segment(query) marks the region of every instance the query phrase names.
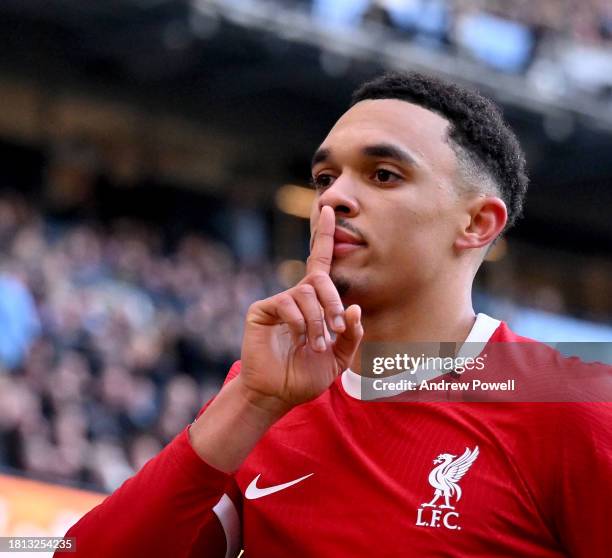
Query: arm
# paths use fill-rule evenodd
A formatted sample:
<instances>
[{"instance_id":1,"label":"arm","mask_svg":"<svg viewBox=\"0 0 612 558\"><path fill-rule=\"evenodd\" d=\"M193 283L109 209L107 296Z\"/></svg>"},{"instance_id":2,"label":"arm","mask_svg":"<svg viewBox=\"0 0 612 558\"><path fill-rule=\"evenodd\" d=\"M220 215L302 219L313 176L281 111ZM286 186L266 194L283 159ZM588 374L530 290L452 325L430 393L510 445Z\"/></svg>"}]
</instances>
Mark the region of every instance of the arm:
<instances>
[{"instance_id":1,"label":"arm","mask_svg":"<svg viewBox=\"0 0 612 558\"><path fill-rule=\"evenodd\" d=\"M207 533L208 547L201 557L220 558L225 557L225 535L216 517L211 511L224 493L229 480L228 475L208 465L193 451L188 438L188 430L186 427L180 434L134 476L87 514L68 531L66 537L76 537L76 550L75 557L100 558L112 556L116 558L161 557L171 556L188 558L201 532Z\"/></svg>"},{"instance_id":2,"label":"arm","mask_svg":"<svg viewBox=\"0 0 612 558\"><path fill-rule=\"evenodd\" d=\"M231 476L210 466L195 453L189 441L189 431L193 424L187 427L158 455L152 459L134 476L87 514L68 531L65 537L76 537L76 557L100 558L110 556L121 558L144 556L148 558L171 556L190 558L225 558L227 544L235 546L236 538L227 542L227 526L223 524L223 508L228 506L240 509L240 495ZM240 371L240 361L236 361L226 377L225 385L231 384ZM199 418L211 404L212 400L199 411ZM226 506L219 506L222 497Z\"/></svg>"},{"instance_id":3,"label":"arm","mask_svg":"<svg viewBox=\"0 0 612 558\"><path fill-rule=\"evenodd\" d=\"M326 206L321 212L305 279L292 289L253 304L246 317L240 374L226 384L197 420L186 429L136 475L71 528L67 535L77 537L77 557L98 558L111 556L118 558L156 557L191 558L197 550L201 558L224 556L225 546L219 554L221 531L218 523L212 521L210 512L224 493L231 477L271 425L295 406L315 398L328 388L339 373L350 366L363 334L359 307L351 306L345 311L338 293L329 276L332 257L335 222L333 210ZM330 330L336 332L336 339L331 341Z\"/></svg>"},{"instance_id":4,"label":"arm","mask_svg":"<svg viewBox=\"0 0 612 558\"><path fill-rule=\"evenodd\" d=\"M363 335L360 307L354 305L345 310L337 290L329 276L333 254L335 222L334 211L328 206L322 208L307 266L307 275L298 285L277 295L253 304L247 314L242 348L241 373L226 385L203 415L192 427L190 433L192 447L202 459L218 469L229 473L237 470L259 440L271 426L293 407L316 398L330 386L338 374L350 366ZM336 332L336 339L332 341L329 331Z\"/></svg>"}]
</instances>

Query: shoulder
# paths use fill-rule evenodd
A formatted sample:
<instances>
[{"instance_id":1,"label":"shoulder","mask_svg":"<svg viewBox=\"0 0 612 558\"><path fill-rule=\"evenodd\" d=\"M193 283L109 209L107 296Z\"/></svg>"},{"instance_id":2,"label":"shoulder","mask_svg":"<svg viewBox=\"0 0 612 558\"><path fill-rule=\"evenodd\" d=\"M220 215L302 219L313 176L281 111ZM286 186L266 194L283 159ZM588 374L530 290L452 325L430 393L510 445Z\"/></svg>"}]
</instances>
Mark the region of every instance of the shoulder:
<instances>
[{"instance_id":1,"label":"shoulder","mask_svg":"<svg viewBox=\"0 0 612 558\"><path fill-rule=\"evenodd\" d=\"M499 344L504 355L513 354L517 356L522 355L522 360L527 360L532 368L541 365L553 365L559 370L571 370L575 372L587 373L603 372L612 373L612 366L598 361L596 348L601 343L583 343L543 342L530 338L522 336L512 331L505 322L500 322L499 326L491 338L489 348L494 348Z\"/></svg>"},{"instance_id":2,"label":"shoulder","mask_svg":"<svg viewBox=\"0 0 612 558\"><path fill-rule=\"evenodd\" d=\"M489 358L493 358L500 370L516 379L521 389L523 400L536 402L607 403L612 403L612 366L598 360L601 344L595 343L545 343L519 335L512 331L505 322L501 323L491 338L487 350ZM608 416L609 410L605 405L596 411Z\"/></svg>"},{"instance_id":3,"label":"shoulder","mask_svg":"<svg viewBox=\"0 0 612 558\"><path fill-rule=\"evenodd\" d=\"M495 330L491 338L491 342L502 342L506 343L510 342L523 343L533 343L543 345L543 344L531 338L526 337L522 336L511 330L507 323L503 321L500 321L498 326Z\"/></svg>"}]
</instances>

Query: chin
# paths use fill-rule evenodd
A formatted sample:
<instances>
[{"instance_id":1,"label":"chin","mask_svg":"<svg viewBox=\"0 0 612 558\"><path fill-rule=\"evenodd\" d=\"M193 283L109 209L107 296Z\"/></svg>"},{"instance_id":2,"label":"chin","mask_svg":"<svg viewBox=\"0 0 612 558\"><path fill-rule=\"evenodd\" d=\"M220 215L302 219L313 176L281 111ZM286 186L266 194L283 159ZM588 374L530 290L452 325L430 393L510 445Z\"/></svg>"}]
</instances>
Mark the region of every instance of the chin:
<instances>
[{"instance_id":1,"label":"chin","mask_svg":"<svg viewBox=\"0 0 612 558\"><path fill-rule=\"evenodd\" d=\"M349 279L345 276L339 274L337 275L332 272L331 277L333 283L337 290L340 296L343 300L348 295L351 290L351 283Z\"/></svg>"},{"instance_id":2,"label":"chin","mask_svg":"<svg viewBox=\"0 0 612 558\"><path fill-rule=\"evenodd\" d=\"M332 281L337 289L344 306L347 307L354 303L363 306L365 301L366 295L363 291L362 286L359 282L355 281L355 278L343 273L331 274Z\"/></svg>"}]
</instances>

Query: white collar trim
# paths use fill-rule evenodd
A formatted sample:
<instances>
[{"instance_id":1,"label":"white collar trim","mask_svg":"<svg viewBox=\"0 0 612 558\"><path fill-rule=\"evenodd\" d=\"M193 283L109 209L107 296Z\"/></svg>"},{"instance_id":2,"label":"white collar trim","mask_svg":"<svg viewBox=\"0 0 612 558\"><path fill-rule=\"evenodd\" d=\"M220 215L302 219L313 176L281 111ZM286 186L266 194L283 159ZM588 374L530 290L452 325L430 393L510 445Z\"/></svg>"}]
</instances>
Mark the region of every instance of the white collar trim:
<instances>
[{"instance_id":1,"label":"white collar trim","mask_svg":"<svg viewBox=\"0 0 612 558\"><path fill-rule=\"evenodd\" d=\"M458 352L457 357L467 358L471 357L475 358L481 353L500 324L500 320L495 319L483 313L479 313L471 330ZM362 382L370 383L374 381L374 378L365 378L354 372L350 369L346 369L341 376L341 384L347 394L356 399L361 399L361 394ZM441 373L435 371L431 371L426 375L415 375L408 372L403 372L394 376L394 380L410 379L419 381L423 379L430 379L439 375ZM381 393L381 397L389 397L389 393Z\"/></svg>"}]
</instances>

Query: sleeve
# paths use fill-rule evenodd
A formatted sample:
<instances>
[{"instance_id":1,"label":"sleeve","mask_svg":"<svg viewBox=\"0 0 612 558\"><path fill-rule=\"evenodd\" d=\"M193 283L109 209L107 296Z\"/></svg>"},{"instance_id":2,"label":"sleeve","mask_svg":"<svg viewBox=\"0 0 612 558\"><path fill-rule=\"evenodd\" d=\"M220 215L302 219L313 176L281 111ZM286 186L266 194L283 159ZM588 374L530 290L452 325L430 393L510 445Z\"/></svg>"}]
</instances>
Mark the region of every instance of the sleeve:
<instances>
[{"instance_id":1,"label":"sleeve","mask_svg":"<svg viewBox=\"0 0 612 558\"><path fill-rule=\"evenodd\" d=\"M612 546L612 530L610 526L610 502L612 498L612 403L589 402L570 404L563 416L564 433L561 442L563 447L561 461L558 471L560 477L557 512L557 530L564 549L571 558L600 558L609 557Z\"/></svg>"},{"instance_id":2,"label":"sleeve","mask_svg":"<svg viewBox=\"0 0 612 558\"><path fill-rule=\"evenodd\" d=\"M236 555L236 531L239 527L239 495L232 476L214 468L201 459L189 443L188 425L155 457L100 504L90 511L71 527L65 536L75 538L75 558L159 558L171 556L176 558L224 558ZM238 374L240 365L237 361L230 370L226 382ZM204 412L210 401L198 412L198 417ZM65 554L55 553L57 558Z\"/></svg>"}]
</instances>

